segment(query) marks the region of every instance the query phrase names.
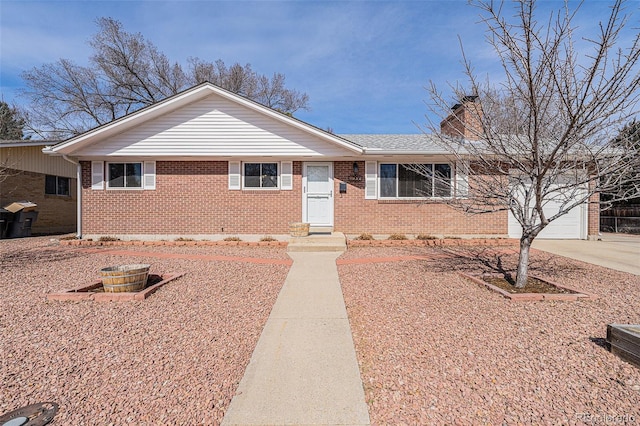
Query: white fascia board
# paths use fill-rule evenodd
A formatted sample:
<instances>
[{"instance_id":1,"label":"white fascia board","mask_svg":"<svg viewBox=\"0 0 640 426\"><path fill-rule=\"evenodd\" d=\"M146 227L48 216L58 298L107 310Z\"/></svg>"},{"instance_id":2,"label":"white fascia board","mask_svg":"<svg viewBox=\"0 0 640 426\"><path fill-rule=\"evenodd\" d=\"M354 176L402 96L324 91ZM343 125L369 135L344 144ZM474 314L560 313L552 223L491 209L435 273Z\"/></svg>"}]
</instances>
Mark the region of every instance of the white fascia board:
<instances>
[{"instance_id":1,"label":"white fascia board","mask_svg":"<svg viewBox=\"0 0 640 426\"><path fill-rule=\"evenodd\" d=\"M42 146L51 145L53 141L49 141L44 140L40 141L34 141L16 142L4 143L0 143L0 148L6 148L27 147Z\"/></svg>"},{"instance_id":2,"label":"white fascia board","mask_svg":"<svg viewBox=\"0 0 640 426\"><path fill-rule=\"evenodd\" d=\"M41 149L43 154L45 154L53 156L59 156L63 155L63 154L55 152L52 150L52 146L48 145Z\"/></svg>"}]
</instances>

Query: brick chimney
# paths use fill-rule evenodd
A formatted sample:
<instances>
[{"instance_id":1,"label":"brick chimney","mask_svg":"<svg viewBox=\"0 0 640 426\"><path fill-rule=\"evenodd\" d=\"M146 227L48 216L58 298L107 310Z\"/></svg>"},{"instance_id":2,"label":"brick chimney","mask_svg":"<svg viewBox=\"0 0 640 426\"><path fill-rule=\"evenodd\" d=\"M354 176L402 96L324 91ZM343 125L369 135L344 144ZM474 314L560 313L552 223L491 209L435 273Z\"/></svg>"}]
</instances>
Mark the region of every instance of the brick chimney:
<instances>
[{"instance_id":1,"label":"brick chimney","mask_svg":"<svg viewBox=\"0 0 640 426\"><path fill-rule=\"evenodd\" d=\"M454 137L461 137L468 140L479 140L483 132L481 120L482 116L482 111L477 100L478 96L464 96L460 103L456 104L452 107L452 112L440 124L442 134Z\"/></svg>"}]
</instances>

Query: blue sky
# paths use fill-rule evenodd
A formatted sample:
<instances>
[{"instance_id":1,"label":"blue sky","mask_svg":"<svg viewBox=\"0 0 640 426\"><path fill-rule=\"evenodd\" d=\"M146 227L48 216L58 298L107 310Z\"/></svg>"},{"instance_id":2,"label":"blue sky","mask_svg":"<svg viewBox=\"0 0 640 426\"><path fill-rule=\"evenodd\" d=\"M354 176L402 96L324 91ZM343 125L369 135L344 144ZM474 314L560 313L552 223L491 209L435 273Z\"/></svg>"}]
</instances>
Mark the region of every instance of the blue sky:
<instances>
[{"instance_id":1,"label":"blue sky","mask_svg":"<svg viewBox=\"0 0 640 426\"><path fill-rule=\"evenodd\" d=\"M87 42L97 30L95 20L99 17L111 17L121 21L128 32L141 32L172 60L184 63L189 56L210 60L222 59L229 65L250 63L257 72L265 74L280 72L286 74L287 86L308 93L312 111L299 111L297 117L321 128L331 127L336 133L420 133L415 123L425 124L428 96L424 88L431 80L446 91L448 83L464 82L458 35L478 74L496 77L499 70L495 55L484 40L485 28L479 21L478 11L462 0L384 1L152 1L21 1L0 0L0 88L4 102L21 104L18 91L22 85L21 72L64 57L85 65L92 52ZM587 0L578 23L588 31L594 29L598 21L606 18L607 2ZM544 9L559 5L561 1L549 0L541 4Z\"/></svg>"}]
</instances>

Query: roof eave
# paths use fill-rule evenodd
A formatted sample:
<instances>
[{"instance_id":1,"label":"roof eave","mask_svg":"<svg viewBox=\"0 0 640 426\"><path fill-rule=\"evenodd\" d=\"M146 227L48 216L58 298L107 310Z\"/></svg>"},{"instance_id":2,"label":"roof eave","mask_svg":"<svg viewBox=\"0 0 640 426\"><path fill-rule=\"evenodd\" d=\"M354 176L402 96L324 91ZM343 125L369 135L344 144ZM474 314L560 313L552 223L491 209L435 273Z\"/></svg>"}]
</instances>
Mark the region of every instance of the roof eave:
<instances>
[{"instance_id":1,"label":"roof eave","mask_svg":"<svg viewBox=\"0 0 640 426\"><path fill-rule=\"evenodd\" d=\"M52 145L51 144L56 141L45 140L41 140L35 141L28 140L30 141L23 141L3 142L5 143L0 142L0 148L5 148L26 147L32 147Z\"/></svg>"}]
</instances>

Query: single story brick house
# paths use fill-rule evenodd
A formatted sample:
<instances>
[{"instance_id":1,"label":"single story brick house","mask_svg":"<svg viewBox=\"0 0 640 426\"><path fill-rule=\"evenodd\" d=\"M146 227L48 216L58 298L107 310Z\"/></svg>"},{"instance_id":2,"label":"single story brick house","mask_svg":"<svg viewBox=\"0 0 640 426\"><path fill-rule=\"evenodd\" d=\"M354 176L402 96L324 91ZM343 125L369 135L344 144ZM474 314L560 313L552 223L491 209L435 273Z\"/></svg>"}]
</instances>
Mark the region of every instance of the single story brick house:
<instances>
[{"instance_id":1,"label":"single story brick house","mask_svg":"<svg viewBox=\"0 0 640 426\"><path fill-rule=\"evenodd\" d=\"M286 235L292 222L310 222L312 231L339 231L348 234L428 234L438 236L483 237L508 237L510 232L508 212L468 216L446 204L446 199L465 195L455 163L428 135L335 135L208 83L203 83L165 100L46 149L48 154L61 155L78 163L80 215L78 234L87 239L107 235L124 239L219 238L225 235ZM598 218L586 206L574 216L570 232L563 238L583 238L597 230ZM451 185L443 186L410 170L406 164L427 164L430 169L450 178Z\"/></svg>"},{"instance_id":2,"label":"single story brick house","mask_svg":"<svg viewBox=\"0 0 640 426\"><path fill-rule=\"evenodd\" d=\"M76 166L60 157L53 157L42 152L44 147L56 142L43 140L16 140L12 141L0 141L0 207L6 206L14 202L26 200L37 204L38 215L30 230L35 234L50 234L74 232L77 226L76 219L77 175Z\"/></svg>"}]
</instances>

